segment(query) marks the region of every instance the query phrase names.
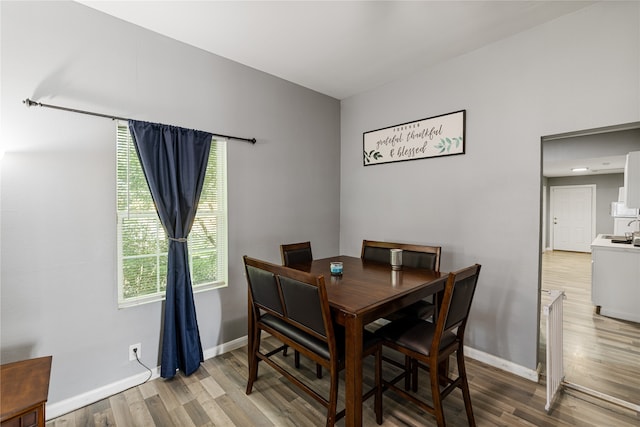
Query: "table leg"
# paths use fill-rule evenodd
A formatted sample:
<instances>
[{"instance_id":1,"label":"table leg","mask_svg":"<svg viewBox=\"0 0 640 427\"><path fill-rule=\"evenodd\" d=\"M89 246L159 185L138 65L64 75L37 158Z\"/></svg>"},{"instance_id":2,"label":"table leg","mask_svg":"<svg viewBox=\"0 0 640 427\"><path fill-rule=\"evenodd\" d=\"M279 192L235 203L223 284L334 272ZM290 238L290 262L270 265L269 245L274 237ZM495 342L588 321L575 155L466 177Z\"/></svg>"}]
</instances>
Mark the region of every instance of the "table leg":
<instances>
[{"instance_id":1,"label":"table leg","mask_svg":"<svg viewBox=\"0 0 640 427\"><path fill-rule=\"evenodd\" d=\"M363 328L362 319L356 316L347 316L345 324L345 339L346 359L345 364L346 400L345 404L346 408L345 423L346 427L362 427L362 364L363 342Z\"/></svg>"}]
</instances>

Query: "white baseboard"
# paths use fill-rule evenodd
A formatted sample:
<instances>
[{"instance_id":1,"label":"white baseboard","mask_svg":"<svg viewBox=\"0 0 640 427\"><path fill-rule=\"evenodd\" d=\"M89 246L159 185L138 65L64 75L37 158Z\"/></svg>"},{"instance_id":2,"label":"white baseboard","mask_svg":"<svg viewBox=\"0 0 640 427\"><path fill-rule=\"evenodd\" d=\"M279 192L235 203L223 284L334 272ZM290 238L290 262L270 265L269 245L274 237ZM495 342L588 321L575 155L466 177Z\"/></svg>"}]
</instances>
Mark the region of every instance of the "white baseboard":
<instances>
[{"instance_id":1,"label":"white baseboard","mask_svg":"<svg viewBox=\"0 0 640 427\"><path fill-rule=\"evenodd\" d=\"M45 412L47 421L101 400L113 395L119 393L143 383L149 376L149 372L144 372L98 388L76 396L54 403L47 403ZM152 369L152 374L150 379L154 379L159 377L159 367Z\"/></svg>"},{"instance_id":2,"label":"white baseboard","mask_svg":"<svg viewBox=\"0 0 640 427\"><path fill-rule=\"evenodd\" d=\"M46 413L47 421L101 400L141 384L147 379L150 373L144 372L115 382L79 395L55 403L46 403ZM505 371L536 382L538 381L538 374L536 370L529 369L487 353L465 346L465 355L473 359ZM203 351L205 361L206 360L247 345L247 335L237 339ZM161 368L155 367L152 371L151 379L159 378Z\"/></svg>"},{"instance_id":3,"label":"white baseboard","mask_svg":"<svg viewBox=\"0 0 640 427\"><path fill-rule=\"evenodd\" d=\"M539 375L537 370L529 369L522 366L498 357L467 346L464 346L464 352L465 356L502 370L538 383ZM371 323L373 325L379 327L389 323L387 320L379 319Z\"/></svg>"},{"instance_id":4,"label":"white baseboard","mask_svg":"<svg viewBox=\"0 0 640 427\"><path fill-rule=\"evenodd\" d=\"M538 382L538 370L526 368L522 366L490 354L465 346L464 351L465 356L484 363L494 367L513 374L524 378L534 382Z\"/></svg>"},{"instance_id":5,"label":"white baseboard","mask_svg":"<svg viewBox=\"0 0 640 427\"><path fill-rule=\"evenodd\" d=\"M58 402L51 403L47 403L45 412L47 421L101 400L141 384L149 377L149 372L143 372L84 393ZM244 346L247 344L247 336L245 336L209 349L203 350L204 360L209 359ZM156 367L152 369L150 380L160 377L160 367Z\"/></svg>"},{"instance_id":6,"label":"white baseboard","mask_svg":"<svg viewBox=\"0 0 640 427\"><path fill-rule=\"evenodd\" d=\"M600 310L600 315L614 318L633 322L640 323L640 314L636 313L622 311L608 308L603 306Z\"/></svg>"},{"instance_id":7,"label":"white baseboard","mask_svg":"<svg viewBox=\"0 0 640 427\"><path fill-rule=\"evenodd\" d=\"M522 366L498 357L467 346L464 346L464 352L465 356L502 370L535 382L538 382L539 376L537 370L529 369ZM379 327L388 323L388 321L383 319L379 319L371 323L373 325Z\"/></svg>"},{"instance_id":8,"label":"white baseboard","mask_svg":"<svg viewBox=\"0 0 640 427\"><path fill-rule=\"evenodd\" d=\"M205 360L212 358L217 356L237 349L244 346L248 343L248 336L244 336L237 339L203 351Z\"/></svg>"}]
</instances>

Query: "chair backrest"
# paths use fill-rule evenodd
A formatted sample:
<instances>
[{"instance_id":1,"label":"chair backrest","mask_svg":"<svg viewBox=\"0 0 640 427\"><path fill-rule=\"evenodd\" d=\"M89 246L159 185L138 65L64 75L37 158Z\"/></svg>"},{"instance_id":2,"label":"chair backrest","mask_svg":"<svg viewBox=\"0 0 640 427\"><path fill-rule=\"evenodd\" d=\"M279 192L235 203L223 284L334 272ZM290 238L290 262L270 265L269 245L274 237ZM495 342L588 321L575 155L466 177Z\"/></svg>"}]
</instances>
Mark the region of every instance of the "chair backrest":
<instances>
[{"instance_id":1,"label":"chair backrest","mask_svg":"<svg viewBox=\"0 0 640 427\"><path fill-rule=\"evenodd\" d=\"M311 249L311 245L309 241L305 242L296 243L288 244L284 244L280 245L280 248L282 260L282 264L286 266L290 266L298 264L302 264L310 262L313 260Z\"/></svg>"},{"instance_id":2,"label":"chair backrest","mask_svg":"<svg viewBox=\"0 0 640 427\"><path fill-rule=\"evenodd\" d=\"M373 261L388 264L390 264L390 249L403 249L402 264L409 267L427 269L439 271L440 267L441 247L400 243L363 240L361 255L362 260Z\"/></svg>"},{"instance_id":3,"label":"chair backrest","mask_svg":"<svg viewBox=\"0 0 640 427\"><path fill-rule=\"evenodd\" d=\"M278 283L276 277L272 272L246 262L245 258L245 264L247 279L249 286L250 297L254 307L264 310L268 312L282 316L285 314Z\"/></svg>"},{"instance_id":4,"label":"chair backrest","mask_svg":"<svg viewBox=\"0 0 640 427\"><path fill-rule=\"evenodd\" d=\"M445 287L444 294L436 326L436 332L434 336L434 341L438 340L441 335L458 327L457 334L459 339L463 339L464 331L470 310L471 304L474 296L481 267L478 263L474 265L451 273L450 272Z\"/></svg>"},{"instance_id":5,"label":"chair backrest","mask_svg":"<svg viewBox=\"0 0 640 427\"><path fill-rule=\"evenodd\" d=\"M292 326L325 342L330 348L330 352L335 351L335 339L332 320L323 276L315 276L308 273L244 256L244 260L249 288L249 297L252 304L255 318L259 319L261 315L261 310L276 317Z\"/></svg>"}]
</instances>

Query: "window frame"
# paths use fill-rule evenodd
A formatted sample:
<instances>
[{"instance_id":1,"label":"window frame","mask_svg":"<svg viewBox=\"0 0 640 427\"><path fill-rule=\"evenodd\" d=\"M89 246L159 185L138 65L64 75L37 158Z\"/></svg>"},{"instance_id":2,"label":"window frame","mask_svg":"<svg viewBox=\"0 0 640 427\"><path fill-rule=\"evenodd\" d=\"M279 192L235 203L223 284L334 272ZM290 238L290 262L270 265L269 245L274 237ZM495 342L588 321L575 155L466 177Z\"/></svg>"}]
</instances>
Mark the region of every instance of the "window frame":
<instances>
[{"instance_id":1,"label":"window frame","mask_svg":"<svg viewBox=\"0 0 640 427\"><path fill-rule=\"evenodd\" d=\"M160 257L167 257L167 252L160 249L163 244L166 249L168 241L156 211L132 211L127 208L121 210L118 202L121 189L119 185L119 170L118 158L121 134L119 128L125 127L128 138L128 144L133 144L126 122L118 121L116 125L116 212L117 250L117 301L119 309L160 301L166 299L166 286L162 287L163 277L166 283L166 269L161 269ZM228 286L228 218L227 195L227 141L212 138L207 174L214 170L216 174L215 196L216 208L208 209L202 206L206 198L201 197L192 231L197 227L196 223L202 218L213 219L215 226L215 235L216 247L211 246L207 249L192 249L192 232L188 239L188 245L190 273L192 280L192 289L194 293L199 293ZM125 220L133 218L155 218L159 230L154 253L129 255L124 255L124 244L123 225ZM156 258L157 277L156 284L156 291L152 293L125 298L124 271L126 260L137 258L152 258ZM193 260L204 253L216 253L215 279L199 284L194 284ZM126 181L129 182L129 170L131 162L140 163L137 155L130 155L131 150L127 149L127 162ZM211 163L213 157L216 161L215 169ZM127 187L127 197L131 194ZM130 202L127 198L127 205L130 206Z\"/></svg>"}]
</instances>

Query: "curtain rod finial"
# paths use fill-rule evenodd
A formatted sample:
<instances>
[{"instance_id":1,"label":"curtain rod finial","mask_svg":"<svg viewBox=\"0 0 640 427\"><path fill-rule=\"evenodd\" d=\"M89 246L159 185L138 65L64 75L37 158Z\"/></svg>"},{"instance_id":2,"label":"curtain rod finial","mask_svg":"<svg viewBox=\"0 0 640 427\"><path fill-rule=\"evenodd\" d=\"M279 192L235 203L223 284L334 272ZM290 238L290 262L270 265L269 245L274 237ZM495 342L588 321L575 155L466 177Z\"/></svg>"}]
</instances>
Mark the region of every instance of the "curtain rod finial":
<instances>
[{"instance_id":1,"label":"curtain rod finial","mask_svg":"<svg viewBox=\"0 0 640 427\"><path fill-rule=\"evenodd\" d=\"M28 107L30 107L34 105L38 105L38 103L33 101L28 98L23 101L23 103Z\"/></svg>"}]
</instances>

